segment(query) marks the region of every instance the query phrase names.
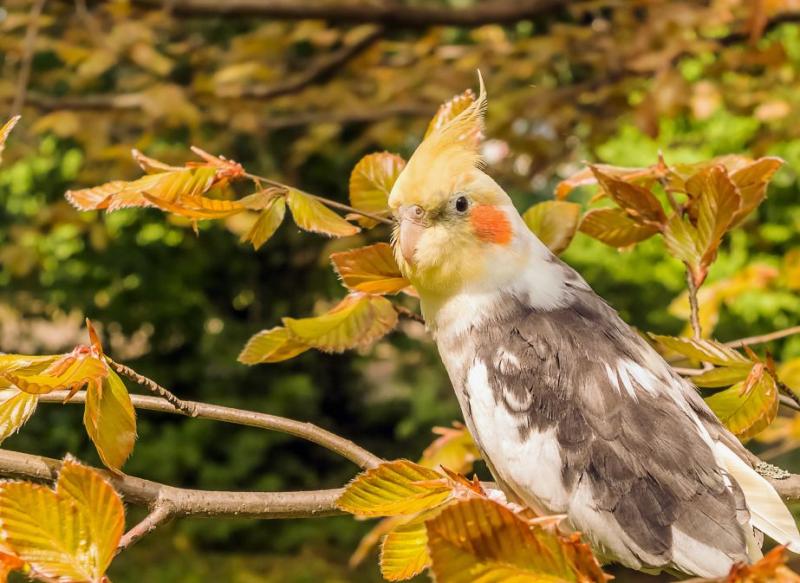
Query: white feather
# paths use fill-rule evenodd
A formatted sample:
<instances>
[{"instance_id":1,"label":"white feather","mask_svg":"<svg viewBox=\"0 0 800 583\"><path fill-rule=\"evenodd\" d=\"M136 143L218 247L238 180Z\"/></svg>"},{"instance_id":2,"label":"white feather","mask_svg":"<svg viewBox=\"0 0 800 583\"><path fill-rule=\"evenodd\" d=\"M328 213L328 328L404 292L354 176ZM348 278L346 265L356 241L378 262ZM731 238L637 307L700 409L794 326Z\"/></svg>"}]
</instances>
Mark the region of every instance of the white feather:
<instances>
[{"instance_id":1,"label":"white feather","mask_svg":"<svg viewBox=\"0 0 800 583\"><path fill-rule=\"evenodd\" d=\"M718 443L716 448L720 461L737 482L743 491L748 508L751 514L751 524L780 544L786 545L793 552L800 553L800 533L792 515L775 490L767 481L737 455L722 443Z\"/></svg>"}]
</instances>

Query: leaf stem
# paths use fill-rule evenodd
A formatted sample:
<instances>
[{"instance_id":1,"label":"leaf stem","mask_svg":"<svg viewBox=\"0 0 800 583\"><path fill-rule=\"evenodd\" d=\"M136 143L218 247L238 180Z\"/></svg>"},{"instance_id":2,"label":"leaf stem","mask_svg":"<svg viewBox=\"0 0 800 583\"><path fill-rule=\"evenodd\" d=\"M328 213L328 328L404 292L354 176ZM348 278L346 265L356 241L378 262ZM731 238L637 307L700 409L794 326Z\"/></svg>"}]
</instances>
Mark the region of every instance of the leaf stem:
<instances>
[{"instance_id":1,"label":"leaf stem","mask_svg":"<svg viewBox=\"0 0 800 583\"><path fill-rule=\"evenodd\" d=\"M698 290L691 273L687 267L686 274L686 278L688 289L688 294L690 306L690 320L693 333L693 338L697 340L701 339L702 333L699 315Z\"/></svg>"},{"instance_id":2,"label":"leaf stem","mask_svg":"<svg viewBox=\"0 0 800 583\"><path fill-rule=\"evenodd\" d=\"M425 324L423 316L403 306L397 304L393 304L394 308L398 315L403 316L411 320Z\"/></svg>"},{"instance_id":3,"label":"leaf stem","mask_svg":"<svg viewBox=\"0 0 800 583\"><path fill-rule=\"evenodd\" d=\"M245 172L244 176L258 183L261 182L287 190L293 189L322 203L329 207L351 213L357 214L384 224L393 225L395 221L380 215L357 209L351 206L295 188L267 178L265 177Z\"/></svg>"}]
</instances>

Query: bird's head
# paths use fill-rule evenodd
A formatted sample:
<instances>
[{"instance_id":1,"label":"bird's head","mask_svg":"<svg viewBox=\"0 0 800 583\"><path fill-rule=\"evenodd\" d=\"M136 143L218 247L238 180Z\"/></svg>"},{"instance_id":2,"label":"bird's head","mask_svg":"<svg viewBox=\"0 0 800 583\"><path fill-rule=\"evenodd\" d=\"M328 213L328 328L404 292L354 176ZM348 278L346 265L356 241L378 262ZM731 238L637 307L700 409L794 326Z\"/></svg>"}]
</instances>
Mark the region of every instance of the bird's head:
<instances>
[{"instance_id":1,"label":"bird's head","mask_svg":"<svg viewBox=\"0 0 800 583\"><path fill-rule=\"evenodd\" d=\"M500 186L482 170L482 162L478 149L486 103L485 90L481 79L479 96L471 105L454 118L428 135L416 150L394 185L389 198L389 204L397 220L393 237L395 255L402 272L419 291L422 296L448 296L473 283L495 278L498 270L513 271L514 253L508 253L516 246L519 228L524 225L510 199Z\"/></svg>"}]
</instances>

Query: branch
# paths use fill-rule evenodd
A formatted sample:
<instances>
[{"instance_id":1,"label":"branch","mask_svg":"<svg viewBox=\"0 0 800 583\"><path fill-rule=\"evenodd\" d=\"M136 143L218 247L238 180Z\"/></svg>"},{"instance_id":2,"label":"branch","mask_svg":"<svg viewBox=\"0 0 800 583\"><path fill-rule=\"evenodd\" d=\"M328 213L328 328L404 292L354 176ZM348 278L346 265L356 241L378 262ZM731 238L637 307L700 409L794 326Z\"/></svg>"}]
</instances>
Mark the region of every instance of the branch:
<instances>
[{"instance_id":1,"label":"branch","mask_svg":"<svg viewBox=\"0 0 800 583\"><path fill-rule=\"evenodd\" d=\"M183 401L196 412L196 417L270 430L277 431L298 437L317 444L344 457L364 469L372 468L382 463L382 459L347 439L312 424L263 413L192 401ZM165 399L151 396L131 395L131 400L135 408L189 416L184 410L177 410ZM69 391L55 391L47 394L39 395L39 402L50 403L63 403ZM67 402L76 404L85 403L86 391L79 391Z\"/></svg>"},{"instance_id":2,"label":"branch","mask_svg":"<svg viewBox=\"0 0 800 583\"><path fill-rule=\"evenodd\" d=\"M690 306L690 319L693 332L693 337L698 340L702 337L702 332L699 317L698 288L689 269L687 266L686 274L686 278L688 289L688 295Z\"/></svg>"},{"instance_id":3,"label":"branch","mask_svg":"<svg viewBox=\"0 0 800 583\"><path fill-rule=\"evenodd\" d=\"M36 39L38 35L41 17L45 4L47 0L36 0L32 7L30 12L28 25L23 43L23 49L15 96L11 108L11 113L10 117L20 114L25 101L31 74L32 66L35 50Z\"/></svg>"},{"instance_id":4,"label":"branch","mask_svg":"<svg viewBox=\"0 0 800 583\"><path fill-rule=\"evenodd\" d=\"M568 4L565 0L498 0L478 3L468 8L457 9L421 3L417 4L401 4L386 1L371 3L360 2L324 3L298 2L294 0L228 0L224 2L212 0L133 0L133 4L151 8L168 6L171 13L177 16L210 17L252 17L291 20L317 19L340 24L379 24L389 27L424 28L440 25L474 27L489 24L508 24L548 14Z\"/></svg>"},{"instance_id":5,"label":"branch","mask_svg":"<svg viewBox=\"0 0 800 583\"><path fill-rule=\"evenodd\" d=\"M174 511L170 502L159 498L155 503L151 512L141 521L124 534L121 539L118 546L117 553L136 542L141 538L153 532L159 526L172 518Z\"/></svg>"},{"instance_id":6,"label":"branch","mask_svg":"<svg viewBox=\"0 0 800 583\"><path fill-rule=\"evenodd\" d=\"M726 346L735 347L741 347L765 343L800 333L800 325L799 325L761 335L753 336L731 341L725 343Z\"/></svg>"},{"instance_id":7,"label":"branch","mask_svg":"<svg viewBox=\"0 0 800 583\"><path fill-rule=\"evenodd\" d=\"M335 501L342 494L343 489L285 492L249 492L211 491L179 488L140 478L93 468L106 478L128 503L153 506L160 500L170 505L170 516L225 517L223 516L274 519L328 516L342 514L335 506ZM0 476L54 483L61 466L61 461L49 458L4 449L0 449Z\"/></svg>"}]
</instances>

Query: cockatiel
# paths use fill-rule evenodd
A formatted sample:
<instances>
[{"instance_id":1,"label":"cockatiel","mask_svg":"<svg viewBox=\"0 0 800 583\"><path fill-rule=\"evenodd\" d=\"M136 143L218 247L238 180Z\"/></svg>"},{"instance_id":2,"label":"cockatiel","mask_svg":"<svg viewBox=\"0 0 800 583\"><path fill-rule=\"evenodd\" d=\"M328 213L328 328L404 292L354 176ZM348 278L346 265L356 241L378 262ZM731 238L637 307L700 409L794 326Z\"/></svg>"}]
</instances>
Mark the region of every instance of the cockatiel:
<instances>
[{"instance_id":1,"label":"cockatiel","mask_svg":"<svg viewBox=\"0 0 800 583\"><path fill-rule=\"evenodd\" d=\"M735 562L751 562L760 557L761 532L799 552L800 536L794 519L772 486L753 469L741 444L717 419L691 385L683 379L591 289L581 276L555 256L526 226L505 191L483 171L478 147L486 101L482 80L480 94L475 103L424 139L393 186L388 202L397 220L392 243L401 270L419 292L423 314L446 367L468 427L497 482L512 500L520 501L542 514L566 514L565 528L582 532L600 558L643 570L666 570L704 577L723 577Z\"/></svg>"}]
</instances>

